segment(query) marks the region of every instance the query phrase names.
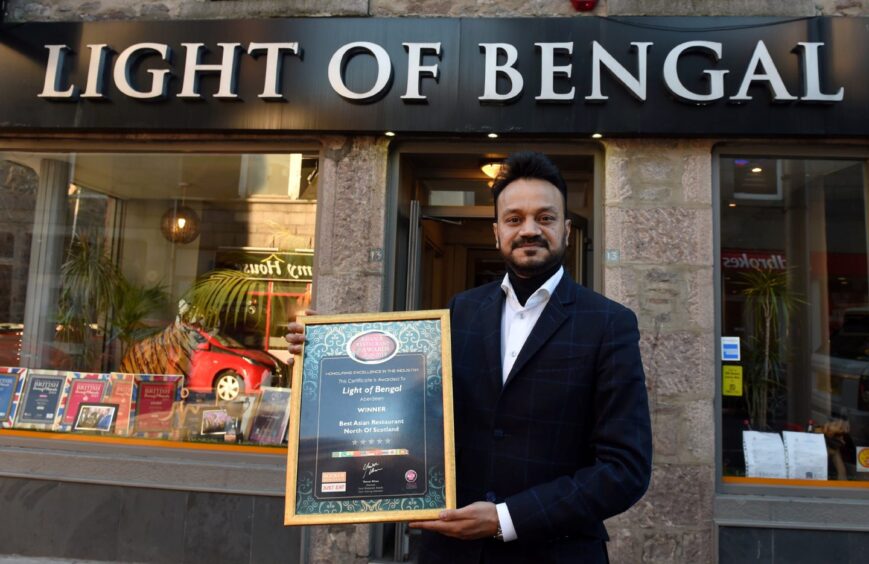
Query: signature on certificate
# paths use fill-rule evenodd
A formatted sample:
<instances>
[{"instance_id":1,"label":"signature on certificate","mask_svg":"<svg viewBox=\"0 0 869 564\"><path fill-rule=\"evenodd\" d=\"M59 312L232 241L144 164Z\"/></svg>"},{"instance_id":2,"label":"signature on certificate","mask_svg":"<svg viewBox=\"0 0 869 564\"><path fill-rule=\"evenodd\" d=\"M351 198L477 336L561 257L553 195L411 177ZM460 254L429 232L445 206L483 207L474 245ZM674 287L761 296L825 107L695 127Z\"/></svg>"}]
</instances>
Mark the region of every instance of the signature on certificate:
<instances>
[{"instance_id":1,"label":"signature on certificate","mask_svg":"<svg viewBox=\"0 0 869 564\"><path fill-rule=\"evenodd\" d=\"M374 474L383 470L379 462L366 462L363 466L363 473L362 480Z\"/></svg>"}]
</instances>

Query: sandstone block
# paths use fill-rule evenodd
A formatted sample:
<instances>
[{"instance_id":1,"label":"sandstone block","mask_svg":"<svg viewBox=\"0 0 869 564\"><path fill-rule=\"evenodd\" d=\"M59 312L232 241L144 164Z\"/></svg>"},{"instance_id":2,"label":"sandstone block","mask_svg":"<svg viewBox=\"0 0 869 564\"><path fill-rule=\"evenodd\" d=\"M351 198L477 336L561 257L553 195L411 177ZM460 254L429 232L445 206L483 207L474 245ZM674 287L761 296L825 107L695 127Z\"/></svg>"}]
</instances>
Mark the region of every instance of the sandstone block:
<instances>
[{"instance_id":1,"label":"sandstone block","mask_svg":"<svg viewBox=\"0 0 869 564\"><path fill-rule=\"evenodd\" d=\"M608 0L608 14L612 16L639 15L694 16L809 16L815 15L815 8L812 0L731 0L723 2L718 0Z\"/></svg>"},{"instance_id":2,"label":"sandstone block","mask_svg":"<svg viewBox=\"0 0 869 564\"><path fill-rule=\"evenodd\" d=\"M647 385L653 398L664 400L675 398L711 399L714 394L714 362L713 335L687 332L664 333L642 332L640 346L647 377Z\"/></svg>"},{"instance_id":3,"label":"sandstone block","mask_svg":"<svg viewBox=\"0 0 869 564\"><path fill-rule=\"evenodd\" d=\"M434 16L457 17L496 17L519 16L574 16L578 14L568 1L553 0L389 0L370 0L370 15L379 17L388 16ZM591 15L605 15L605 0L602 0L593 12L584 13Z\"/></svg>"},{"instance_id":4,"label":"sandstone block","mask_svg":"<svg viewBox=\"0 0 869 564\"><path fill-rule=\"evenodd\" d=\"M684 403L659 403L652 406L653 435L655 458L656 462L661 463L714 464L714 412L711 400L703 401L691 401Z\"/></svg>"},{"instance_id":5,"label":"sandstone block","mask_svg":"<svg viewBox=\"0 0 869 564\"><path fill-rule=\"evenodd\" d=\"M373 268L368 262L368 249L382 247L385 233L385 216L383 206L385 200L386 180L387 145L383 141L369 137L358 137L350 141L330 138L327 142L321 164L320 195L321 213L318 219L322 224L318 230L321 235L317 250L318 255L317 266L321 274L336 272L362 272Z\"/></svg>"},{"instance_id":6,"label":"sandstone block","mask_svg":"<svg viewBox=\"0 0 869 564\"><path fill-rule=\"evenodd\" d=\"M686 272L687 292L687 300L686 300L688 320L691 326L707 331L713 331L715 324L714 299L714 271L712 267L695 269Z\"/></svg>"},{"instance_id":7,"label":"sandstone block","mask_svg":"<svg viewBox=\"0 0 869 564\"><path fill-rule=\"evenodd\" d=\"M681 158L682 173L681 178L681 183L683 198L686 203L712 204L712 148L710 142L697 142L694 147L699 146L697 151L684 154Z\"/></svg>"},{"instance_id":8,"label":"sandstone block","mask_svg":"<svg viewBox=\"0 0 869 564\"><path fill-rule=\"evenodd\" d=\"M639 318L640 328L645 331L668 332L689 330L694 331L711 331L714 326L713 290L712 269L675 266L669 267L658 267L625 265L621 266L606 266L605 271L605 294L636 311Z\"/></svg>"},{"instance_id":9,"label":"sandstone block","mask_svg":"<svg viewBox=\"0 0 869 564\"><path fill-rule=\"evenodd\" d=\"M313 308L322 313L356 313L378 311L381 305L381 291L382 277L378 271L370 274L356 273L336 275L318 273L316 285L314 289L315 298Z\"/></svg>"},{"instance_id":10,"label":"sandstone block","mask_svg":"<svg viewBox=\"0 0 869 564\"><path fill-rule=\"evenodd\" d=\"M634 507L624 514L624 518L630 521L636 527L659 530L677 527L686 527L690 528L705 527L712 519L712 506L714 491L714 465L696 465L654 464L650 490Z\"/></svg>"},{"instance_id":11,"label":"sandstone block","mask_svg":"<svg viewBox=\"0 0 869 564\"><path fill-rule=\"evenodd\" d=\"M814 0L817 15L837 16L864 16L869 15L869 0Z\"/></svg>"},{"instance_id":12,"label":"sandstone block","mask_svg":"<svg viewBox=\"0 0 869 564\"><path fill-rule=\"evenodd\" d=\"M642 554L643 540L644 536L642 532L638 533L630 528L623 527L622 523L608 520L606 525L610 535L610 540L607 546L610 561L614 564L629 563L639 562Z\"/></svg>"},{"instance_id":13,"label":"sandstone block","mask_svg":"<svg viewBox=\"0 0 869 564\"><path fill-rule=\"evenodd\" d=\"M368 562L369 528L365 525L331 525L325 526L311 527L310 532L311 538L309 560L310 564L364 564Z\"/></svg>"},{"instance_id":14,"label":"sandstone block","mask_svg":"<svg viewBox=\"0 0 869 564\"><path fill-rule=\"evenodd\" d=\"M608 248L615 248L621 250L621 262L626 263L712 265L712 216L711 209L678 208L674 207L636 208L608 207L605 212L605 236Z\"/></svg>"},{"instance_id":15,"label":"sandstone block","mask_svg":"<svg viewBox=\"0 0 869 564\"><path fill-rule=\"evenodd\" d=\"M665 204L672 202L681 185L681 163L675 151L677 144L671 141L623 140L612 140L607 142L606 175L606 200L607 204L624 202Z\"/></svg>"}]
</instances>

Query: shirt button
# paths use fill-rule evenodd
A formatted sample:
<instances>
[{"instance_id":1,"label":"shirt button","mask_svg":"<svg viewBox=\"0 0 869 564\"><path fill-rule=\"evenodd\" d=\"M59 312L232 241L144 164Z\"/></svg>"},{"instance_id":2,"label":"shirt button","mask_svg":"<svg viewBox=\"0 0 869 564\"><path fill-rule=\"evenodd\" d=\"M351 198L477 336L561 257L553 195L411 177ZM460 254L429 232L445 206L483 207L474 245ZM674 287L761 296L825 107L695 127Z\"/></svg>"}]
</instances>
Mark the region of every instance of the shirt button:
<instances>
[{"instance_id":1,"label":"shirt button","mask_svg":"<svg viewBox=\"0 0 869 564\"><path fill-rule=\"evenodd\" d=\"M512 357L516 357L517 356L517 352L516 351L512 351L511 354Z\"/></svg>"},{"instance_id":2,"label":"shirt button","mask_svg":"<svg viewBox=\"0 0 869 564\"><path fill-rule=\"evenodd\" d=\"M520 320L524 319L524 314L522 313L521 312L518 316L518 317Z\"/></svg>"}]
</instances>

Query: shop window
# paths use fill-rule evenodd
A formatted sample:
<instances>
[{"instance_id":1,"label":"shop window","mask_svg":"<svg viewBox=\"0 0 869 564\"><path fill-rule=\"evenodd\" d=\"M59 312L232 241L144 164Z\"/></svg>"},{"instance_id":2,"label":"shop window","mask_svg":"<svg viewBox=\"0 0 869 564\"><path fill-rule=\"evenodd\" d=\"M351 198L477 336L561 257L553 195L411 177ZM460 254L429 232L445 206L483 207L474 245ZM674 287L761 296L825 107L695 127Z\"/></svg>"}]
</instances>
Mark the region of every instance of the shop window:
<instances>
[{"instance_id":1,"label":"shop window","mask_svg":"<svg viewBox=\"0 0 869 564\"><path fill-rule=\"evenodd\" d=\"M867 261L867 206L864 160L761 157L749 155L725 155L720 158L721 221L720 226L722 464L725 483L773 483L787 485L869 487L869 277Z\"/></svg>"},{"instance_id":2,"label":"shop window","mask_svg":"<svg viewBox=\"0 0 869 564\"><path fill-rule=\"evenodd\" d=\"M96 441L165 440L280 449L286 438L290 392L289 355L283 338L287 324L311 304L318 162L316 153L256 154L46 154L0 152L0 411L1 433L85 435Z\"/></svg>"}]
</instances>

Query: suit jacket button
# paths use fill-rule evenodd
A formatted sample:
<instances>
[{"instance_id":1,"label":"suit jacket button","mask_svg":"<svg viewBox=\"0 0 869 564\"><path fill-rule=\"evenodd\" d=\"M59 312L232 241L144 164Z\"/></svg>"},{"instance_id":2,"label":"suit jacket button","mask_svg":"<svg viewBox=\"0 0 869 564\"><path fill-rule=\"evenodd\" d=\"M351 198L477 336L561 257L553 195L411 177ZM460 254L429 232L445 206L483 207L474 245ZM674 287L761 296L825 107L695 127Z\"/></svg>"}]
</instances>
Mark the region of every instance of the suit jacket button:
<instances>
[{"instance_id":1,"label":"suit jacket button","mask_svg":"<svg viewBox=\"0 0 869 564\"><path fill-rule=\"evenodd\" d=\"M499 440L504 438L505 434L503 430L504 429L497 428L493 430L493 435L496 440Z\"/></svg>"},{"instance_id":2,"label":"suit jacket button","mask_svg":"<svg viewBox=\"0 0 869 564\"><path fill-rule=\"evenodd\" d=\"M486 501L493 503L495 503L497 499L496 495L493 491L489 491L485 493Z\"/></svg>"}]
</instances>

